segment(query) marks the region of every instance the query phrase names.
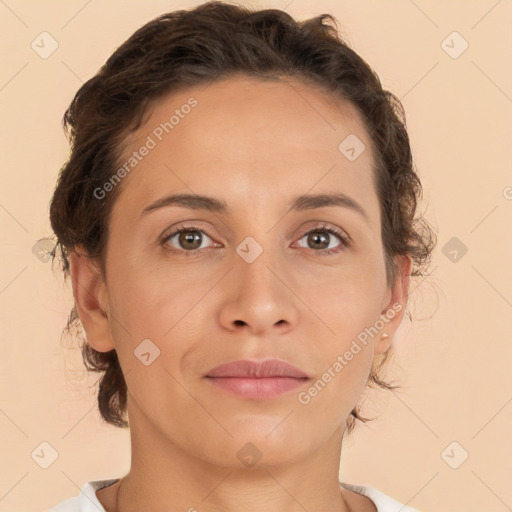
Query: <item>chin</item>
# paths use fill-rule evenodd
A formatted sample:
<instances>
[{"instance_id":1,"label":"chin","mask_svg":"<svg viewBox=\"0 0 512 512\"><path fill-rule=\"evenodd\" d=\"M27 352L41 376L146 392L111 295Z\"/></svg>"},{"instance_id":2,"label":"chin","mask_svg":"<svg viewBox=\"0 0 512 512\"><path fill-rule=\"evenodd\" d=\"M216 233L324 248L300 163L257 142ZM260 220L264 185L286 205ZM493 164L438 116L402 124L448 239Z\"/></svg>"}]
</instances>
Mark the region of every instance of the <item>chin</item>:
<instances>
[{"instance_id":1,"label":"chin","mask_svg":"<svg viewBox=\"0 0 512 512\"><path fill-rule=\"evenodd\" d=\"M296 431L293 437L288 430L284 429L278 434L275 427L277 423L274 423L272 429L261 429L254 425L250 429L228 430L233 437L224 436L217 443L210 443L206 446L199 449L200 457L215 465L235 469L245 468L250 469L269 469L284 465L289 465L298 461L310 451L315 451L315 447L304 443L304 439L308 438L305 432L301 435Z\"/></svg>"}]
</instances>

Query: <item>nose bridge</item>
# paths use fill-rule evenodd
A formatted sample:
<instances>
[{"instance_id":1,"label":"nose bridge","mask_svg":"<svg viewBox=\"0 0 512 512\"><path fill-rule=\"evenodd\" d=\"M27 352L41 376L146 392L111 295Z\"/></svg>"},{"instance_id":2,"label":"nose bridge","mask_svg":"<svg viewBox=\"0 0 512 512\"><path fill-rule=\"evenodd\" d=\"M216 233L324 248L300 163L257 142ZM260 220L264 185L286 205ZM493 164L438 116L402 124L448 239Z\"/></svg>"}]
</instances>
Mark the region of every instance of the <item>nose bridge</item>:
<instances>
[{"instance_id":1,"label":"nose bridge","mask_svg":"<svg viewBox=\"0 0 512 512\"><path fill-rule=\"evenodd\" d=\"M272 233L265 235L265 238L260 234L257 239L251 236L246 237L238 246L236 250L239 258L235 266L236 279L240 281L242 291L246 290L252 294L264 295L280 293L279 289L283 286L275 274L280 272L282 261L280 255L281 247L272 247L274 242Z\"/></svg>"},{"instance_id":2,"label":"nose bridge","mask_svg":"<svg viewBox=\"0 0 512 512\"><path fill-rule=\"evenodd\" d=\"M264 333L277 327L281 328L295 324L298 317L293 295L286 285L287 280L285 269L285 260L282 253L282 248L273 244L277 237L272 236L272 232L267 236L261 229L258 235L247 237L237 246L236 261L231 275L227 300L223 305L221 316L224 327L229 329L238 328L242 325L255 333Z\"/></svg>"}]
</instances>

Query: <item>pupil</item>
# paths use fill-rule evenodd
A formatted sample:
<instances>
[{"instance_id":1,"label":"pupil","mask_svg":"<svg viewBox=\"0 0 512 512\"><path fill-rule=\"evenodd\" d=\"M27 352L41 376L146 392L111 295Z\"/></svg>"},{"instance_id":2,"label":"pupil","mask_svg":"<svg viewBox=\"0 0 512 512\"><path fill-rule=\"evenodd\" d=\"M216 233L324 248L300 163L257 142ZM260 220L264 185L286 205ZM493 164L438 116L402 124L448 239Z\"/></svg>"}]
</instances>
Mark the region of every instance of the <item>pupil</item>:
<instances>
[{"instance_id":1,"label":"pupil","mask_svg":"<svg viewBox=\"0 0 512 512\"><path fill-rule=\"evenodd\" d=\"M179 241L182 247L190 249L196 249L200 247L201 243L201 237L197 231L193 232L183 232L180 234ZM200 242L195 244L194 242ZM190 245L187 244L192 244Z\"/></svg>"},{"instance_id":2,"label":"pupil","mask_svg":"<svg viewBox=\"0 0 512 512\"><path fill-rule=\"evenodd\" d=\"M201 236L197 231L193 232L182 232L180 235L179 240L182 247L190 249L196 249L200 247L201 243ZM317 232L316 234L310 234L308 238L308 243L312 241L312 245L318 248L324 249L328 247L328 235L325 233L321 233Z\"/></svg>"},{"instance_id":3,"label":"pupil","mask_svg":"<svg viewBox=\"0 0 512 512\"><path fill-rule=\"evenodd\" d=\"M318 234L318 231L317 234L310 234L308 241L312 241L316 244L321 238L320 244L323 247L318 247L318 244L316 248L320 248L322 249L327 248L329 244L328 241L328 235L325 233Z\"/></svg>"}]
</instances>

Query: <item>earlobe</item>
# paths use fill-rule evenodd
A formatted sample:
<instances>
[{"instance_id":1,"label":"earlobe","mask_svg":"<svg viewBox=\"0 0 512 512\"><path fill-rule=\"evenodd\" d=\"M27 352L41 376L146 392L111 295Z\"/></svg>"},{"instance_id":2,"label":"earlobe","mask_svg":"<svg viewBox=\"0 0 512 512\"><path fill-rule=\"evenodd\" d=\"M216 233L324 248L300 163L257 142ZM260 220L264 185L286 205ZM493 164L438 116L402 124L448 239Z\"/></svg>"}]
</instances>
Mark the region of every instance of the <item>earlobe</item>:
<instances>
[{"instance_id":1,"label":"earlobe","mask_svg":"<svg viewBox=\"0 0 512 512\"><path fill-rule=\"evenodd\" d=\"M382 354L386 352L392 344L394 335L398 329L403 319L407 304L409 286L409 282L412 260L410 255L397 256L397 272L395 282L391 291L391 297L388 304L383 310L381 314L384 325L380 333L375 340L374 349L374 354Z\"/></svg>"},{"instance_id":2,"label":"earlobe","mask_svg":"<svg viewBox=\"0 0 512 512\"><path fill-rule=\"evenodd\" d=\"M88 345L101 352L106 352L115 348L110 328L108 297L104 280L96 265L81 247L76 247L70 255L70 265L73 294L79 317L85 331Z\"/></svg>"},{"instance_id":3,"label":"earlobe","mask_svg":"<svg viewBox=\"0 0 512 512\"><path fill-rule=\"evenodd\" d=\"M387 333L382 333L380 334L380 338L377 342L375 348L375 353L382 354L386 352L390 347L392 343L392 337Z\"/></svg>"}]
</instances>

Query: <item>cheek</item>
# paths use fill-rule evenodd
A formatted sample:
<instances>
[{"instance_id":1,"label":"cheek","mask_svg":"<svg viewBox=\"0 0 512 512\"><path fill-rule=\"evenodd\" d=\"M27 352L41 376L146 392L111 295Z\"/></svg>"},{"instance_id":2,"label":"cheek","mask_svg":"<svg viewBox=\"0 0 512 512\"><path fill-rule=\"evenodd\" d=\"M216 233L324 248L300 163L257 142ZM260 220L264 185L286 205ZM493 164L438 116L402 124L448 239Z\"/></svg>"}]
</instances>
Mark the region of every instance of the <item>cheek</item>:
<instances>
[{"instance_id":1,"label":"cheek","mask_svg":"<svg viewBox=\"0 0 512 512\"><path fill-rule=\"evenodd\" d=\"M175 267L170 269L169 265L131 259L126 259L109 273L109 298L112 316L111 327L119 354L127 363L133 359L133 352L143 340L150 339L160 350L161 362L172 368L194 340L200 339L200 333L205 331L205 318L213 318L213 313L209 310L209 316L205 310L208 301L205 297L218 279L212 280L212 272L206 273L202 278L196 271L192 276L189 269Z\"/></svg>"},{"instance_id":2,"label":"cheek","mask_svg":"<svg viewBox=\"0 0 512 512\"><path fill-rule=\"evenodd\" d=\"M329 275L303 280L298 292L313 314L307 316L326 334L330 334L338 348L342 348L344 342L355 337L366 328L374 324L380 313L382 298L385 291L385 284L383 276L384 269L379 267L373 262L368 262L373 264L364 265L344 266Z\"/></svg>"},{"instance_id":3,"label":"cheek","mask_svg":"<svg viewBox=\"0 0 512 512\"><path fill-rule=\"evenodd\" d=\"M323 370L316 377L320 382L311 391L311 395L305 396L305 400L314 399L315 393L324 397L318 401L329 401L339 414L339 408L348 409L347 415L364 389L369 375L374 354L373 349L373 340L376 335L383 293L385 289L385 281L379 273L384 270L374 262L368 262L357 272L352 269L342 269L337 275L323 281L321 285L310 289L309 295L306 296L306 288L302 291L304 300L317 315L307 313L308 320L304 325L310 333L309 339L314 340L315 356L321 363L317 366Z\"/></svg>"},{"instance_id":4,"label":"cheek","mask_svg":"<svg viewBox=\"0 0 512 512\"><path fill-rule=\"evenodd\" d=\"M337 423L334 418L345 418L357 402L366 385L371 367L372 351L370 346L360 348L357 353L348 349L335 354L321 372L315 378L308 387L298 394L297 402L314 416L318 414L329 415L333 417L333 424Z\"/></svg>"},{"instance_id":5,"label":"cheek","mask_svg":"<svg viewBox=\"0 0 512 512\"><path fill-rule=\"evenodd\" d=\"M301 414L303 421L307 422L315 418L314 422L322 421L325 428L336 428L343 423L359 400L366 387L371 368L373 357L373 348L371 336L366 333L365 329L373 324L373 318L368 312L356 309L351 312L350 319L341 313L337 326L337 337L327 339L323 337L317 338L316 349L310 356L318 359L318 371L308 387L297 395L298 410Z\"/></svg>"}]
</instances>

